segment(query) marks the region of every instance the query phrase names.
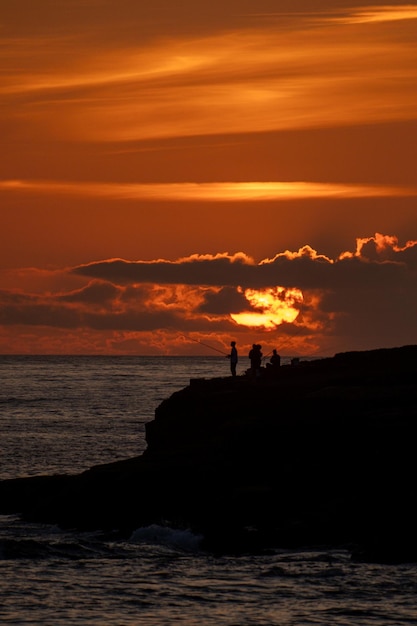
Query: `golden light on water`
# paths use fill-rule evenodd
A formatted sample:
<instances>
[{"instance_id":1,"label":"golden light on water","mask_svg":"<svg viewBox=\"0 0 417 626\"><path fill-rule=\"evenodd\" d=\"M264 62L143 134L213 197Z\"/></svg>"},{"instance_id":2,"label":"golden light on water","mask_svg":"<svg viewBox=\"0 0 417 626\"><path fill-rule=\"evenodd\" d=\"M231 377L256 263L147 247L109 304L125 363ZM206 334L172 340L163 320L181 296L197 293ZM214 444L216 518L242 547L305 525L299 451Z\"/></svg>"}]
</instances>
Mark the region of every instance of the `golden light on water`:
<instances>
[{"instance_id":1,"label":"golden light on water","mask_svg":"<svg viewBox=\"0 0 417 626\"><path fill-rule=\"evenodd\" d=\"M244 296L255 311L248 311L231 315L232 319L240 325L268 329L272 330L284 322L290 323L294 322L299 313L299 308L303 301L303 295L300 289L294 288L286 289L283 287L274 287L261 290L247 289L244 292Z\"/></svg>"}]
</instances>

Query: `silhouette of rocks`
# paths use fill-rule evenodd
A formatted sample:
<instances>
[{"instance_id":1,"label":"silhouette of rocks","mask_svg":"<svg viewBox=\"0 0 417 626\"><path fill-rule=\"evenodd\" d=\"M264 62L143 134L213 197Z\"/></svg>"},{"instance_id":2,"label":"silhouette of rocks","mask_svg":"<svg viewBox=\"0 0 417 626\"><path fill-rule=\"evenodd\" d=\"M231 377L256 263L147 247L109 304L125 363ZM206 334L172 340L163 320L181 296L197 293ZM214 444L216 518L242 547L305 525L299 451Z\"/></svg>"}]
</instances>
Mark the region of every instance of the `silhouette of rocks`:
<instances>
[{"instance_id":1,"label":"silhouette of rocks","mask_svg":"<svg viewBox=\"0 0 417 626\"><path fill-rule=\"evenodd\" d=\"M417 469L415 434L417 415L417 345L397 348L343 353L328 358L263 370L260 378L245 377L190 380L190 385L163 401L146 427L147 449L140 457L94 467L78 475L32 477L0 482L0 513L20 513L26 520L54 523L66 528L112 530L128 536L136 527L157 523L194 530L204 536L202 548L220 552L256 551L279 547L346 546L356 559L386 562L417 561L417 516L413 502Z\"/></svg>"}]
</instances>

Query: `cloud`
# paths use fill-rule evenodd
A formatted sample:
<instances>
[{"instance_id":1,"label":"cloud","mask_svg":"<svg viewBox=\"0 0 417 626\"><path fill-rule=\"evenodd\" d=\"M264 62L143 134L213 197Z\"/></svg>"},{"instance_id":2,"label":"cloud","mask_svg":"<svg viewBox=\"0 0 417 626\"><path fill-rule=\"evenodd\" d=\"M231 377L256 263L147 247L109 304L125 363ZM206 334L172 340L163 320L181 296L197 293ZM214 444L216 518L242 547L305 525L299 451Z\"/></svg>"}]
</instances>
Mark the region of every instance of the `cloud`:
<instances>
[{"instance_id":1,"label":"cloud","mask_svg":"<svg viewBox=\"0 0 417 626\"><path fill-rule=\"evenodd\" d=\"M337 21L349 24L362 24L373 23L390 22L404 20L412 20L417 19L417 5L407 4L409 5L392 5L368 7L364 7L352 12L348 15L338 18L333 18Z\"/></svg>"},{"instance_id":2,"label":"cloud","mask_svg":"<svg viewBox=\"0 0 417 626\"><path fill-rule=\"evenodd\" d=\"M415 4L345 11L341 17L318 13L315 21L298 13L290 31L282 19L257 22L251 27L248 19L239 19L225 28L218 22L210 33L191 36L180 31L167 37L143 38L139 44L132 42L109 48L109 43L92 46L88 37L74 40L73 32L59 39L55 36L36 40L9 38L0 61L5 69L0 92L4 99L4 119L22 125L22 130L55 139L59 137L72 141L130 141L161 137L173 137L319 127L416 118L416 94L412 85L416 83L415 48L412 34L409 41L403 43L383 24L400 19L412 29L416 12ZM21 72L9 72L11 51L20 62ZM57 67L56 57L67 60ZM362 28L361 35L351 29Z\"/></svg>"},{"instance_id":3,"label":"cloud","mask_svg":"<svg viewBox=\"0 0 417 626\"><path fill-rule=\"evenodd\" d=\"M220 255L208 255L201 257L197 255L174 262L163 260L147 262L140 261L131 262L120 259L92 263L76 267L72 270L75 274L113 281L122 284L147 283L166 284L209 285L215 286L224 285L236 285L236 278L240 277L243 282L246 274L253 272L255 266L251 259L242 254L232 255L225 253Z\"/></svg>"},{"instance_id":4,"label":"cloud","mask_svg":"<svg viewBox=\"0 0 417 626\"><path fill-rule=\"evenodd\" d=\"M403 247L398 246L397 239L378 235L364 240L358 240L358 247L355 253L342 253L339 258L334 260L319 254L307 245L295 252L286 251L278 254L273 259L264 259L259 264L242 254L236 256L225 254L217 256L191 257L176 261L159 260L152 262L131 262L119 259L92 263L76 267L72 270L75 274L107 280L122 284L136 283L181 284L208 286L225 286L261 289L272 286L298 287L302 289L325 289L336 288L340 285L346 287L359 286L379 286L386 281L406 282L417 255L416 242L409 242Z\"/></svg>"},{"instance_id":5,"label":"cloud","mask_svg":"<svg viewBox=\"0 0 417 626\"><path fill-rule=\"evenodd\" d=\"M231 311L242 311L248 306L248 302L242 291L230 286L214 290L208 290L205 294L204 300L199 308L199 312L203 314L226 316L230 315Z\"/></svg>"},{"instance_id":6,"label":"cloud","mask_svg":"<svg viewBox=\"0 0 417 626\"><path fill-rule=\"evenodd\" d=\"M177 201L192 202L227 202L293 200L323 198L356 198L417 196L417 187L406 187L389 185L343 184L295 181L288 182L274 181L240 182L212 182L148 184L90 183L81 182L31 181L0 181L0 189L11 192L32 192L46 194L118 199L127 200L153 200L173 202Z\"/></svg>"},{"instance_id":7,"label":"cloud","mask_svg":"<svg viewBox=\"0 0 417 626\"><path fill-rule=\"evenodd\" d=\"M0 292L0 326L67 330L88 329L92 332L130 333L167 332L174 338L179 333L215 333L219 338L256 329L256 333L270 333L279 329L281 345L284 336L301 350L340 351L347 348L381 347L387 344L412 343L416 342L415 317L417 310L417 240L400 244L396 237L377 233L371 237L357 239L355 250L343 252L333 260L305 245L297 251L286 250L258 263L244 254L193 255L171 262L163 260L130 262L118 259L92 263L69 269L70 273L85 281L82 287L66 291L58 290L32 294L21 290L5 289Z\"/></svg>"},{"instance_id":8,"label":"cloud","mask_svg":"<svg viewBox=\"0 0 417 626\"><path fill-rule=\"evenodd\" d=\"M355 256L363 258L372 261L380 261L378 262L390 261L398 263L402 263L410 269L417 270L417 256L415 248L417 242L413 241L407 241L404 246L400 246L397 237L393 236L385 236L377 232L374 237L362 238L357 238L357 246Z\"/></svg>"},{"instance_id":9,"label":"cloud","mask_svg":"<svg viewBox=\"0 0 417 626\"><path fill-rule=\"evenodd\" d=\"M100 306L80 307L74 306L75 301L73 297L68 298L72 304L65 303L65 298L41 297L33 297L29 295L16 294L2 291L0 295L0 325L8 327L26 326L27 327L40 326L52 329L56 328L67 329L88 328L94 330L135 331L144 331L157 330L163 328L192 327L196 324L187 324L185 318L180 317L176 311L171 309L159 310L142 309L138 311L136 307L126 308L120 308L113 302L107 304L103 301ZM82 300L84 305L87 300Z\"/></svg>"},{"instance_id":10,"label":"cloud","mask_svg":"<svg viewBox=\"0 0 417 626\"><path fill-rule=\"evenodd\" d=\"M94 304L102 304L113 300L118 297L121 290L111 283L98 281L91 281L87 286L82 288L57 297L61 302L84 303L89 305Z\"/></svg>"}]
</instances>

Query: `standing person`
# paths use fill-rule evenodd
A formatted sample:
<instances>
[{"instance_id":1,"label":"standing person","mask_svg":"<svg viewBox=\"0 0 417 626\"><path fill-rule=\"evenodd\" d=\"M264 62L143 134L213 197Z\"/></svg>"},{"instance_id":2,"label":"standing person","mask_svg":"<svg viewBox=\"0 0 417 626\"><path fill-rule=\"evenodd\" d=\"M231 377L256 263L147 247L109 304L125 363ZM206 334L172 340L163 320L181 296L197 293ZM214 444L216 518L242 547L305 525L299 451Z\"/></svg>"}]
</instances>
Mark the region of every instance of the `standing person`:
<instances>
[{"instance_id":1,"label":"standing person","mask_svg":"<svg viewBox=\"0 0 417 626\"><path fill-rule=\"evenodd\" d=\"M251 364L251 371L253 376L258 377L260 376L260 371L262 359L261 345L257 344L253 344L248 356L250 360Z\"/></svg>"},{"instance_id":2,"label":"standing person","mask_svg":"<svg viewBox=\"0 0 417 626\"><path fill-rule=\"evenodd\" d=\"M256 377L260 377L261 373L261 369L262 359L263 355L261 351L262 347L260 344L256 344L255 361L255 367Z\"/></svg>"},{"instance_id":3,"label":"standing person","mask_svg":"<svg viewBox=\"0 0 417 626\"><path fill-rule=\"evenodd\" d=\"M230 360L230 367L232 376L235 377L236 375L236 368L238 361L238 353L236 347L236 343L235 341L231 341L230 346L231 344L231 354L227 355Z\"/></svg>"}]
</instances>

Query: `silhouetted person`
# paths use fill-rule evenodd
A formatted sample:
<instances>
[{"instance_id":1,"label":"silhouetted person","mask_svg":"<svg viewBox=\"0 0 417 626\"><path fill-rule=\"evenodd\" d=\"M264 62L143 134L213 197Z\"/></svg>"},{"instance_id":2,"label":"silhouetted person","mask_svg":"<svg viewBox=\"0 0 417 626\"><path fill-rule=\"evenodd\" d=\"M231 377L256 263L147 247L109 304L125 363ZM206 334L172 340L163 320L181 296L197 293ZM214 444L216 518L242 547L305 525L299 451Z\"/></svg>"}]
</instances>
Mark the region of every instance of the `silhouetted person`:
<instances>
[{"instance_id":1,"label":"silhouetted person","mask_svg":"<svg viewBox=\"0 0 417 626\"><path fill-rule=\"evenodd\" d=\"M230 360L230 367L232 376L235 377L236 375L236 368L238 361L238 353L236 347L236 343L235 341L231 341L230 346L231 344L231 353L227 356Z\"/></svg>"},{"instance_id":2,"label":"silhouetted person","mask_svg":"<svg viewBox=\"0 0 417 626\"><path fill-rule=\"evenodd\" d=\"M251 371L254 376L260 376L260 371L262 359L261 345L257 344L253 344L248 356L250 360L251 366Z\"/></svg>"},{"instance_id":3,"label":"silhouetted person","mask_svg":"<svg viewBox=\"0 0 417 626\"><path fill-rule=\"evenodd\" d=\"M253 344L251 349L249 352L248 357L250 361L250 368L252 371L253 373L254 369L254 363L256 356L255 357L256 349L256 344Z\"/></svg>"},{"instance_id":4,"label":"silhouetted person","mask_svg":"<svg viewBox=\"0 0 417 626\"><path fill-rule=\"evenodd\" d=\"M270 364L274 367L280 367L281 362L281 358L276 349L275 350L274 348L273 353L270 359Z\"/></svg>"},{"instance_id":5,"label":"silhouetted person","mask_svg":"<svg viewBox=\"0 0 417 626\"><path fill-rule=\"evenodd\" d=\"M257 344L256 347L256 355L255 364L256 370L258 375L260 375L261 363L262 365L262 359L263 355L261 349L263 347L259 344Z\"/></svg>"}]
</instances>

